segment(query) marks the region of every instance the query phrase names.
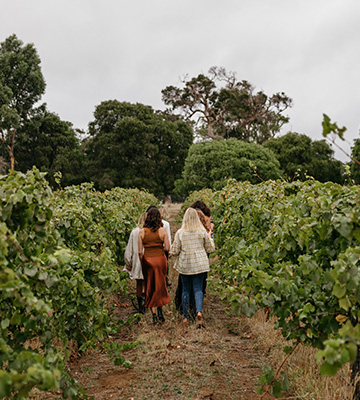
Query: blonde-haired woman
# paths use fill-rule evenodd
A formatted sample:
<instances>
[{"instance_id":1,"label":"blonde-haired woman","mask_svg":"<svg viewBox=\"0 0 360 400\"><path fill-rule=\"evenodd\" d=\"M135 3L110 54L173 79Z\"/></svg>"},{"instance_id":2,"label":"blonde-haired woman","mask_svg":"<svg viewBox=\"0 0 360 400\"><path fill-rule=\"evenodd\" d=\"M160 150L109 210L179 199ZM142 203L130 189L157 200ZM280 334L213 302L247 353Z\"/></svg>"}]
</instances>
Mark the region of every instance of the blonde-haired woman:
<instances>
[{"instance_id":1,"label":"blonde-haired woman","mask_svg":"<svg viewBox=\"0 0 360 400\"><path fill-rule=\"evenodd\" d=\"M124 256L126 268L129 272L130 279L136 279L136 292L138 304L138 310L141 314L145 312L145 286L141 263L139 255L138 246L138 239L140 230L142 229L146 219L146 213L142 213L139 218L137 226L132 231L129 238L128 243L126 247Z\"/></svg>"},{"instance_id":2,"label":"blonde-haired woman","mask_svg":"<svg viewBox=\"0 0 360 400\"><path fill-rule=\"evenodd\" d=\"M187 324L189 316L189 304L190 292L194 293L197 318L201 328L202 324L203 288L203 282L209 269L209 261L207 253L212 253L215 249L214 243L211 237L212 231L207 232L200 220L197 211L192 208L188 208L184 215L181 228L176 233L175 238L170 250L170 256L179 256L174 268L179 272L182 285L182 303L184 319L183 322Z\"/></svg>"}]
</instances>

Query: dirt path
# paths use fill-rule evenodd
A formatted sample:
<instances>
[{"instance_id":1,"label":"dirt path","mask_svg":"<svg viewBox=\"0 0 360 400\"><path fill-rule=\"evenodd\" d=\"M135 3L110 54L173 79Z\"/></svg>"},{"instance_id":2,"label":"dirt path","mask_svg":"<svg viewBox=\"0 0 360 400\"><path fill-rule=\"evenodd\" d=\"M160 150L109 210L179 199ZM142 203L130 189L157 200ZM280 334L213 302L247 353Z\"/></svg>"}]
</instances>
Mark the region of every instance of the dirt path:
<instances>
[{"instance_id":1,"label":"dirt path","mask_svg":"<svg viewBox=\"0 0 360 400\"><path fill-rule=\"evenodd\" d=\"M141 342L137 348L125 352L124 357L133 363L134 369L113 366L109 361L106 354L89 353L71 365L72 373L95 399L141 400L150 399L210 399L214 400L235 399L253 400L260 398L255 393L257 380L265 361L245 321L237 320L226 315L215 296L207 295L204 310L206 321L206 328L200 330L194 325L185 329L180 318L173 309L167 307L165 315L167 321L161 326L152 326L150 312L145 315L141 324L117 339L120 343ZM134 312L126 307L121 314Z\"/></svg>"},{"instance_id":2,"label":"dirt path","mask_svg":"<svg viewBox=\"0 0 360 400\"><path fill-rule=\"evenodd\" d=\"M256 333L251 332L246 319L227 315L217 296L207 293L204 303L204 311L205 329L197 329L195 324L188 327L183 326L181 317L172 303L164 308L166 322L161 325L153 326L150 312L146 312L139 324L133 326L131 330L124 328L122 335L115 339L121 343L139 342L138 347L124 352L124 357L132 362L133 368L129 369L111 364L106 353L88 352L70 365L71 373L95 400L144 400L148 399L195 400L199 399L222 400L253 400L261 398L256 393L256 384L262 368L266 364ZM114 318L125 320L135 312L127 295L115 299L116 311ZM174 218L178 215L179 205L167 205L173 235L179 227ZM178 275L174 269L170 267L170 277L172 284L169 291L172 298L174 297ZM268 400L273 397L263 397Z\"/></svg>"}]
</instances>

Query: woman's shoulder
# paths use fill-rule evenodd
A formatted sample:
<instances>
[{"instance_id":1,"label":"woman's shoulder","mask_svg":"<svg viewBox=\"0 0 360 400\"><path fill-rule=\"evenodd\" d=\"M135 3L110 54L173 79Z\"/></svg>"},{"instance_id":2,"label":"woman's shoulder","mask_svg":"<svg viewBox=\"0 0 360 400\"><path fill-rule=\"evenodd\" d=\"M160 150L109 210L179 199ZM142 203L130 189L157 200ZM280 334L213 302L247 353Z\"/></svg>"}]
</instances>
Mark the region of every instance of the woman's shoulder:
<instances>
[{"instance_id":1,"label":"woman's shoulder","mask_svg":"<svg viewBox=\"0 0 360 400\"><path fill-rule=\"evenodd\" d=\"M161 234L167 233L166 229L164 228L166 227L159 227L158 231L160 235Z\"/></svg>"},{"instance_id":2,"label":"woman's shoulder","mask_svg":"<svg viewBox=\"0 0 360 400\"><path fill-rule=\"evenodd\" d=\"M142 227L144 228L139 228L139 235L142 236L145 234L146 230L147 229L149 228Z\"/></svg>"}]
</instances>

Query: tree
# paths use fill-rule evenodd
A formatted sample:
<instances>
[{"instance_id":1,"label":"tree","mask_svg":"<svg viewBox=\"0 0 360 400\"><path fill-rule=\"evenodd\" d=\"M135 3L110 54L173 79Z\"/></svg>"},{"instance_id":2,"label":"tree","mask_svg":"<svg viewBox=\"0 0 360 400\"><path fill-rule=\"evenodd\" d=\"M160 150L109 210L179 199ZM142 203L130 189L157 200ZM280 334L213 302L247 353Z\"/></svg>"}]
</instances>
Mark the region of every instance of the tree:
<instances>
[{"instance_id":1,"label":"tree","mask_svg":"<svg viewBox=\"0 0 360 400\"><path fill-rule=\"evenodd\" d=\"M95 110L94 115L95 119L89 125L89 132L90 136L86 141L86 154L88 158L88 163L87 171L90 179L102 190L118 186L126 188L135 187L147 189L158 196L166 195L171 193L175 180L180 177L188 150L193 140L193 135L191 127L179 118L154 111L152 107L141 104L134 104L109 100L101 103Z\"/></svg>"},{"instance_id":2,"label":"tree","mask_svg":"<svg viewBox=\"0 0 360 400\"><path fill-rule=\"evenodd\" d=\"M296 176L301 180L306 179L306 175L310 175L320 182L324 182L331 181L340 184L344 182L343 165L340 161L334 159L334 152L325 140L313 141L307 135L291 132L279 138L273 138L264 144L265 147L273 151L280 163L280 167L284 172L286 178L292 179Z\"/></svg>"},{"instance_id":3,"label":"tree","mask_svg":"<svg viewBox=\"0 0 360 400\"><path fill-rule=\"evenodd\" d=\"M269 97L262 91L256 92L253 86L247 81L237 81L235 73L226 71L223 67L211 67L208 76L201 74L189 80L187 76L183 79L183 88L168 86L162 90L162 99L166 105L171 106L172 110L179 109L187 120L192 120L195 124L197 134L208 139L218 139L234 137L249 142L255 142L260 144L274 136L289 119L283 113L292 103L291 99L283 93L277 93Z\"/></svg>"},{"instance_id":4,"label":"tree","mask_svg":"<svg viewBox=\"0 0 360 400\"><path fill-rule=\"evenodd\" d=\"M196 143L191 146L185 164L182 176L175 184L175 191L177 195L184 197L191 191L198 190L205 188L220 189L225 186L227 179L233 178L239 181L248 181L252 183L258 183L262 180L275 179L281 176L281 172L279 163L272 152L260 145L253 143L247 143L233 138L228 140Z\"/></svg>"},{"instance_id":5,"label":"tree","mask_svg":"<svg viewBox=\"0 0 360 400\"><path fill-rule=\"evenodd\" d=\"M355 161L353 160L358 160L356 161L360 162L360 139L355 139L354 142L353 146L351 148L351 153L352 161L349 163L350 167L351 176L354 180L356 184L360 184L360 165Z\"/></svg>"},{"instance_id":6,"label":"tree","mask_svg":"<svg viewBox=\"0 0 360 400\"><path fill-rule=\"evenodd\" d=\"M33 106L41 97L45 90L45 81L40 68L40 59L33 44L24 45L14 34L0 44L0 140L7 150L11 169L15 169L15 160L14 149L17 129L21 126L27 118Z\"/></svg>"},{"instance_id":7,"label":"tree","mask_svg":"<svg viewBox=\"0 0 360 400\"><path fill-rule=\"evenodd\" d=\"M0 158L0 174L4 174L6 172L7 168L6 162L5 162L3 157L1 155Z\"/></svg>"},{"instance_id":8,"label":"tree","mask_svg":"<svg viewBox=\"0 0 360 400\"><path fill-rule=\"evenodd\" d=\"M55 185L54 173L58 171L62 173L62 184L65 186L80 183L83 179L83 173L84 155L80 147L80 142L70 122L62 121L58 115L47 110L45 106L38 107L17 131L17 140L15 144L15 150L17 154L17 169L23 172L31 169L35 165L41 172L47 172L47 179L51 185Z\"/></svg>"}]
</instances>

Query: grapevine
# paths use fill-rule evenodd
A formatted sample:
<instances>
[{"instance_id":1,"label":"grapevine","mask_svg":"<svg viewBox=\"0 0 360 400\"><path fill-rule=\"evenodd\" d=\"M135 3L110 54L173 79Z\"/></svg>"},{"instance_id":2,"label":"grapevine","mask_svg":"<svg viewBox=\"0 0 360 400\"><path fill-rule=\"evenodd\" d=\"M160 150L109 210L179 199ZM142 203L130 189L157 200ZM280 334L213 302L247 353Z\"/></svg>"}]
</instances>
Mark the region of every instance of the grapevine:
<instances>
[{"instance_id":1,"label":"grapevine","mask_svg":"<svg viewBox=\"0 0 360 400\"><path fill-rule=\"evenodd\" d=\"M70 340L76 341L80 352L103 341L122 323L112 321L106 306L106 294L126 290L125 274L119 268L127 239L139 215L148 204L156 202L154 196L136 189L116 189L103 193L96 192L90 183L53 192L46 181L44 175L34 168L26 174L12 172L0 179L0 318L0 398L25 399L33 386L45 391L61 389L64 398L88 398L84 392L66 372L66 363L69 357L67 346ZM111 352L118 364L128 365L125 359ZM117 349L115 343L107 346L120 354L121 348Z\"/></svg>"},{"instance_id":2,"label":"grapevine","mask_svg":"<svg viewBox=\"0 0 360 400\"><path fill-rule=\"evenodd\" d=\"M223 190L213 194L213 217L215 221L215 241L218 247L218 261L213 265L212 284L222 299L232 306L235 311L251 317L261 308L268 309L275 326L292 345L298 342L320 349L316 358L322 363L320 369L323 374L332 376L345 364L354 362L357 354L357 347L360 343L359 305L360 299L360 194L358 186L344 186L310 180L306 182L264 182L258 185L231 181Z\"/></svg>"}]
</instances>

